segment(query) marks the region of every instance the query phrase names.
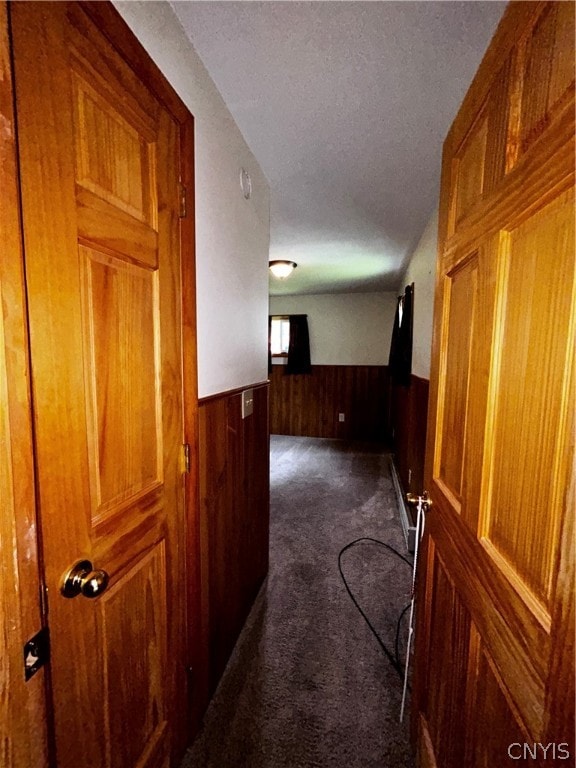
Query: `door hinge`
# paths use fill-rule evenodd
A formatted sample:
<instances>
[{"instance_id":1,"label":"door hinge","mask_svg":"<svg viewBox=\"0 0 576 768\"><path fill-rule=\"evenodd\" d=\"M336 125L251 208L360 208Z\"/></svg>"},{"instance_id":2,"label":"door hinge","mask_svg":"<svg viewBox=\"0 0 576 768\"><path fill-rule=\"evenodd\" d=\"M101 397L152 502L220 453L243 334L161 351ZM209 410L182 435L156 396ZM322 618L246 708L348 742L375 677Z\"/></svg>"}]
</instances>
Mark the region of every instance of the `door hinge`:
<instances>
[{"instance_id":1,"label":"door hinge","mask_svg":"<svg viewBox=\"0 0 576 768\"><path fill-rule=\"evenodd\" d=\"M181 183L179 183L179 207L180 205L179 214L179 218L185 218L187 215L187 191L185 186Z\"/></svg>"},{"instance_id":2,"label":"door hinge","mask_svg":"<svg viewBox=\"0 0 576 768\"><path fill-rule=\"evenodd\" d=\"M184 471L187 474L189 474L191 469L191 465L190 446L187 442L183 446Z\"/></svg>"},{"instance_id":3,"label":"door hinge","mask_svg":"<svg viewBox=\"0 0 576 768\"><path fill-rule=\"evenodd\" d=\"M24 645L23 652L25 681L29 680L41 667L48 663L50 656L50 648L49 631L47 627L44 627L32 638Z\"/></svg>"}]
</instances>

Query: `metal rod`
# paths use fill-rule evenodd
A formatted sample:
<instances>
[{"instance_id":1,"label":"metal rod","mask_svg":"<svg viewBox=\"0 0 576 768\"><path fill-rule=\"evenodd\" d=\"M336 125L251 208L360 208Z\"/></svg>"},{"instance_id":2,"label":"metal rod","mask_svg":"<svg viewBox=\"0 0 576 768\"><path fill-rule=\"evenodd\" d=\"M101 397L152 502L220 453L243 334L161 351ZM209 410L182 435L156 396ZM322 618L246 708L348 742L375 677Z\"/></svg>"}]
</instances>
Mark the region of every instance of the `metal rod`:
<instances>
[{"instance_id":1,"label":"metal rod","mask_svg":"<svg viewBox=\"0 0 576 768\"><path fill-rule=\"evenodd\" d=\"M424 526L425 522L424 513L425 502L423 497L418 497L417 512L417 521L415 539L414 561L413 565L412 592L407 643L406 654L403 690L400 714L400 722L403 722L408 681L410 658L413 634L413 627L415 600L415 588L419 549L420 541L424 531Z\"/></svg>"}]
</instances>

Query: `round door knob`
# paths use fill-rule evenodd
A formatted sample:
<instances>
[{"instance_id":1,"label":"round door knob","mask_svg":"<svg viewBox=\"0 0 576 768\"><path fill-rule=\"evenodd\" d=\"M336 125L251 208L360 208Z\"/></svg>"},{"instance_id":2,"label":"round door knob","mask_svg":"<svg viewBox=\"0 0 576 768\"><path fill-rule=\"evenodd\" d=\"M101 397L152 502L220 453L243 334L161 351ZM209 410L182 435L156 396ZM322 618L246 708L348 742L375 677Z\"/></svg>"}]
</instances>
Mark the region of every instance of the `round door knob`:
<instances>
[{"instance_id":1,"label":"round door knob","mask_svg":"<svg viewBox=\"0 0 576 768\"><path fill-rule=\"evenodd\" d=\"M99 569L95 570L91 562L87 560L81 560L74 564L63 576L61 587L61 593L64 597L71 598L75 597L80 594L88 598L95 598L104 592L109 582L109 576L107 572Z\"/></svg>"},{"instance_id":2,"label":"round door knob","mask_svg":"<svg viewBox=\"0 0 576 768\"><path fill-rule=\"evenodd\" d=\"M421 503L427 510L433 506L433 503L429 496L428 492L424 490L421 496L417 494L410 493L410 492L406 494L406 499L407 503L411 506L417 506Z\"/></svg>"}]
</instances>

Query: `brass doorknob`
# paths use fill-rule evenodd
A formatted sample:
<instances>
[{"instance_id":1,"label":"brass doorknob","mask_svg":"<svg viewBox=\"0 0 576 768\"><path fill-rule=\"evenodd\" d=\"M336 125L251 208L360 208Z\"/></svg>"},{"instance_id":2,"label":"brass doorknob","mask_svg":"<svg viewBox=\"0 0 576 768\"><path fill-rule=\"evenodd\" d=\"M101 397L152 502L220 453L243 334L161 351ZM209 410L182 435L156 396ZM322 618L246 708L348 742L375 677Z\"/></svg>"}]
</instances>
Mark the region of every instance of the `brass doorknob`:
<instances>
[{"instance_id":1,"label":"brass doorknob","mask_svg":"<svg viewBox=\"0 0 576 768\"><path fill-rule=\"evenodd\" d=\"M406 493L406 499L407 503L411 506L416 506L420 503L427 509L433 506L433 503L429 496L428 491L424 490L421 496L416 494L410 493Z\"/></svg>"},{"instance_id":2,"label":"brass doorknob","mask_svg":"<svg viewBox=\"0 0 576 768\"><path fill-rule=\"evenodd\" d=\"M88 598L95 598L104 592L109 582L109 576L107 572L99 569L95 570L91 562L87 560L81 560L74 564L63 576L61 586L61 593L64 597L71 598L75 597L80 594Z\"/></svg>"}]
</instances>

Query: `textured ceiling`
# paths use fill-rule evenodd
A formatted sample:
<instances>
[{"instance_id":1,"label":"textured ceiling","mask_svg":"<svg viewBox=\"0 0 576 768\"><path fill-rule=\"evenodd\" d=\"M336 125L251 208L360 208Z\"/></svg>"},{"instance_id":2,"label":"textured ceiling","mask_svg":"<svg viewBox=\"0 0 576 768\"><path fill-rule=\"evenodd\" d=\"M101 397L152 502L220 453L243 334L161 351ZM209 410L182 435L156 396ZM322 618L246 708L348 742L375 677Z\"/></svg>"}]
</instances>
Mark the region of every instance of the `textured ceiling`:
<instances>
[{"instance_id":1,"label":"textured ceiling","mask_svg":"<svg viewBox=\"0 0 576 768\"><path fill-rule=\"evenodd\" d=\"M217 86L247 142L271 184L271 259L289 258L299 266L285 282L271 278L270 294L330 293L397 289L407 260L437 202L442 143L504 9L502 2L306 2L273 0L269 2L172 2L172 7Z\"/></svg>"}]
</instances>

